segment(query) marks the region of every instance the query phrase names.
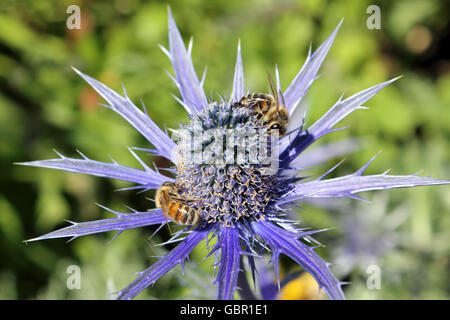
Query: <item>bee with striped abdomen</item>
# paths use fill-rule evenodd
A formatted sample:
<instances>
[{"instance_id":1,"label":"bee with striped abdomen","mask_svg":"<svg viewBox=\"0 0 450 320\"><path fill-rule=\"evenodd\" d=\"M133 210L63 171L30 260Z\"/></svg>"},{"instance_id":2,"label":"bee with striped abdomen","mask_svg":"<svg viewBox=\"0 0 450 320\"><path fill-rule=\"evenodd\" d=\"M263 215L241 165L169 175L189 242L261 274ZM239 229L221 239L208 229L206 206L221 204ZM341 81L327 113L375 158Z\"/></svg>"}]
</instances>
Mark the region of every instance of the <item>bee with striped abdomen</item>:
<instances>
[{"instance_id":1,"label":"bee with striped abdomen","mask_svg":"<svg viewBox=\"0 0 450 320\"><path fill-rule=\"evenodd\" d=\"M262 121L263 125L268 128L268 134L272 130L278 130L279 137L283 137L286 133L289 117L288 111L284 106L284 100L282 94L276 92L272 79L269 74L269 82L271 90L274 96L262 93L250 93L246 95L238 102L234 103L234 107L242 108L242 107L251 109L256 116L258 121Z\"/></svg>"},{"instance_id":2,"label":"bee with striped abdomen","mask_svg":"<svg viewBox=\"0 0 450 320\"><path fill-rule=\"evenodd\" d=\"M161 208L165 217L169 217L176 223L181 225L185 225L196 226L203 220L202 216L198 210L188 205L188 201L181 198L178 192L178 187L175 183L169 182L164 182L157 190L155 198L156 206Z\"/></svg>"}]
</instances>

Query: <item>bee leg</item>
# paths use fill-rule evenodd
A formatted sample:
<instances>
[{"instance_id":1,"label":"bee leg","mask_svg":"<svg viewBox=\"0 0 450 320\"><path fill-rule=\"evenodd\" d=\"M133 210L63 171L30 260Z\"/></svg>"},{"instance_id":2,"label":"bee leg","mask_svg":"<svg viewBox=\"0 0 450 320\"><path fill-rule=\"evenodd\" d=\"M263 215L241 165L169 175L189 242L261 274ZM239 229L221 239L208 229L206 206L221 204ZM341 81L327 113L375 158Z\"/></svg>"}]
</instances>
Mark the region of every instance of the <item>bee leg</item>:
<instances>
[{"instance_id":1,"label":"bee leg","mask_svg":"<svg viewBox=\"0 0 450 320\"><path fill-rule=\"evenodd\" d=\"M164 219L165 217L166 225L167 225L171 236L173 235L173 233L170 227L169 221L168 220L166 214L163 213Z\"/></svg>"}]
</instances>

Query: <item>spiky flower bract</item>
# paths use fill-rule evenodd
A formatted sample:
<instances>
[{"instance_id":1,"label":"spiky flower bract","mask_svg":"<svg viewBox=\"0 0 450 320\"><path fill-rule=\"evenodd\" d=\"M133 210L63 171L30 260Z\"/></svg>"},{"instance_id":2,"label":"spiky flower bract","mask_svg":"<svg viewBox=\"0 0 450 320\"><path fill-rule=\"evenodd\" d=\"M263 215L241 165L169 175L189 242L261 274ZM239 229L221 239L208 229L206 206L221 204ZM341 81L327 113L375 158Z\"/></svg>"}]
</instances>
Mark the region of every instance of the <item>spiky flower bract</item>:
<instances>
[{"instance_id":1,"label":"spiky flower bract","mask_svg":"<svg viewBox=\"0 0 450 320\"><path fill-rule=\"evenodd\" d=\"M427 185L446 184L450 181L414 175L393 175L383 174L364 176L364 171L373 160L355 173L337 178L325 179L327 173L314 180L298 179L303 152L318 139L338 129L333 128L338 122L357 109L395 79L371 87L345 99L339 99L326 114L306 129L303 121L288 124L296 129L266 145L277 170L270 170L264 165L246 157L256 143L250 135L242 153L243 159L233 158L217 165L218 153L213 144L228 130L264 131L264 127L248 111L231 107L246 94L240 44L238 48L231 97L209 102L203 90L203 81L196 76L191 58L191 45L186 49L169 8L169 49L161 48L173 64L174 72L172 78L180 92L181 99L176 98L189 114L189 121L176 130L185 132L178 144L156 125L144 111L135 106L125 93L121 96L101 83L75 69L108 103L107 107L118 113L146 138L155 148L145 150L172 161L175 166L175 178L168 177L144 163L130 148L130 152L141 163L143 170L123 166L115 162L107 163L92 160L82 154L80 159L66 157L60 154L58 159L28 162L23 165L57 169L129 181L137 184L136 189L156 189L167 180L182 185L181 196L192 201L191 205L201 212L203 222L196 226L184 226L169 242L181 241L178 245L146 270L142 271L132 283L118 293L118 299L132 299L178 264L183 266L191 251L204 239L217 239L208 253L216 255L217 267L216 285L218 299L233 299L237 286L238 276L242 269L242 256L246 257L254 279L256 271L255 257L270 249L274 270L278 278L280 254L288 256L311 274L331 299L344 299L341 282L331 273L330 264L315 253L311 236L319 231L300 229L286 216L293 204L308 198L337 198L344 197L360 199L357 194L364 191ZM115 214L115 218L73 224L67 227L30 240L30 241L64 237L76 238L84 235L114 230L120 232L132 228L153 225L165 225L167 218L159 208L143 212L122 213L105 208ZM313 54L309 53L303 66L286 90L282 91L277 70L276 75L276 90L282 96L284 105L291 115L298 113L300 102L316 78L319 69L335 38L340 24ZM180 157L180 151L197 125L210 135L193 141L193 150L201 151L201 162L186 159L185 154ZM338 145L331 145L325 154L320 152L307 159L310 164L323 162L340 153ZM240 146L239 141L232 150Z\"/></svg>"}]
</instances>

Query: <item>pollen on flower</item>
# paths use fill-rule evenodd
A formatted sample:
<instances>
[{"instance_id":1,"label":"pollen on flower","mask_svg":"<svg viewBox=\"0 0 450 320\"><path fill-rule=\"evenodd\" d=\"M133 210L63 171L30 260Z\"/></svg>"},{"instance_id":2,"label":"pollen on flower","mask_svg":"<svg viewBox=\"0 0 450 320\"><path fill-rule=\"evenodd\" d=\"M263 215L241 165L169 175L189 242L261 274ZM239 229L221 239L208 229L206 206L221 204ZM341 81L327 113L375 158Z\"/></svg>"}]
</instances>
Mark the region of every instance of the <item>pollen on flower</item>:
<instances>
[{"instance_id":1,"label":"pollen on flower","mask_svg":"<svg viewBox=\"0 0 450 320\"><path fill-rule=\"evenodd\" d=\"M234 108L228 103L212 103L204 110L192 118L188 124L182 125L178 145L182 155L177 164L177 183L181 188L180 192L184 198L194 202L196 207L200 210L207 224L219 222L227 226L233 225L236 221L245 219L249 222L263 219L273 201L277 196L276 192L279 181L277 170L268 170L273 163L269 161L264 161L265 152L275 151L271 149L271 140L267 133L267 129L245 108ZM271 160L269 155L265 160Z\"/></svg>"}]
</instances>

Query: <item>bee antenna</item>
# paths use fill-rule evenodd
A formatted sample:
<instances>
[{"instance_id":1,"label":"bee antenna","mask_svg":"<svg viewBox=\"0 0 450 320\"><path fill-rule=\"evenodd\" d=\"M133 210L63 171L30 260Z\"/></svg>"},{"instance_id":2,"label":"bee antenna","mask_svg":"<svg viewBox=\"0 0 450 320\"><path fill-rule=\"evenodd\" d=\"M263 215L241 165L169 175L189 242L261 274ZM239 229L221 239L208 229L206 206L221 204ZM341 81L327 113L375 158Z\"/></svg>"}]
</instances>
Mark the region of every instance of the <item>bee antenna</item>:
<instances>
[{"instance_id":1,"label":"bee antenna","mask_svg":"<svg viewBox=\"0 0 450 320\"><path fill-rule=\"evenodd\" d=\"M272 77L271 76L270 72L267 72L268 76L269 86L270 86L270 90L274 96L275 100L277 103L278 105L278 94L275 88L275 85Z\"/></svg>"},{"instance_id":2,"label":"bee antenna","mask_svg":"<svg viewBox=\"0 0 450 320\"><path fill-rule=\"evenodd\" d=\"M286 107L286 105L283 94L282 93L280 88L278 93L281 98L282 103L283 107ZM279 105L277 105L278 109L279 112Z\"/></svg>"}]
</instances>

